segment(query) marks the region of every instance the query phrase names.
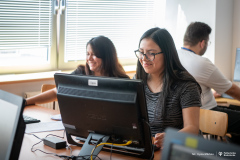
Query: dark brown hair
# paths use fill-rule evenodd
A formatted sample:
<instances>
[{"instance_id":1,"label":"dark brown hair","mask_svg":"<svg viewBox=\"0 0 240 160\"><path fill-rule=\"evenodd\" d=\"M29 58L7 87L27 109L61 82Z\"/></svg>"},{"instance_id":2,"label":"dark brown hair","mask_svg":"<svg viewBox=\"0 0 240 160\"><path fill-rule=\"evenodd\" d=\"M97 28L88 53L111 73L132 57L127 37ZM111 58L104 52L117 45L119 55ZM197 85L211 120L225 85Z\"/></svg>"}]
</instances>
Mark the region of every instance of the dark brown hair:
<instances>
[{"instance_id":1,"label":"dark brown hair","mask_svg":"<svg viewBox=\"0 0 240 160\"><path fill-rule=\"evenodd\" d=\"M99 36L93 38L88 42L86 46L90 45L96 57L101 58L102 60L101 72L103 76L111 77L128 78L129 78L128 74L127 76L122 66L119 62L117 57L117 53L114 45L112 41L108 38L104 36ZM94 75L94 72L90 70L89 65L86 63L85 69L86 75Z\"/></svg>"},{"instance_id":2,"label":"dark brown hair","mask_svg":"<svg viewBox=\"0 0 240 160\"><path fill-rule=\"evenodd\" d=\"M187 28L187 29L184 36L184 45L186 45L195 46L197 43L202 41L203 40L208 40L209 36L209 33L210 35L212 29L211 28L210 26L204 23L200 22L192 22Z\"/></svg>"},{"instance_id":3,"label":"dark brown hair","mask_svg":"<svg viewBox=\"0 0 240 160\"><path fill-rule=\"evenodd\" d=\"M159 99L159 103L162 103L162 115L161 115L164 119L165 113L165 108L167 96L169 96L170 90L171 87L179 81L191 81L197 84L199 88L199 89L201 93L201 89L200 86L196 81L186 70L182 65L179 59L175 45L172 37L169 32L165 29L162 29L157 27L155 28L150 29L143 34L139 42L139 46L143 39L148 38L152 39L161 49L164 55L164 63L165 67L163 73L163 85L162 92L163 96ZM142 79L146 85L147 81L148 73L146 73L138 59L137 66L136 79Z\"/></svg>"}]
</instances>

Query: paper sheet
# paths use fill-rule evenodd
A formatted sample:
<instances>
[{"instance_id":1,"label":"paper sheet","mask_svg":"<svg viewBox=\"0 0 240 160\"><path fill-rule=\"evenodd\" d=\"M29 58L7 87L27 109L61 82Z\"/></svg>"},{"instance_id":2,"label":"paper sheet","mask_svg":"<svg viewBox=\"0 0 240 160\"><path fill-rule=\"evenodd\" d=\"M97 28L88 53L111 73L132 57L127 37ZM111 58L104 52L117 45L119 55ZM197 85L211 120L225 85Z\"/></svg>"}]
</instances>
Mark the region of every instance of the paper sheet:
<instances>
[{"instance_id":1,"label":"paper sheet","mask_svg":"<svg viewBox=\"0 0 240 160\"><path fill-rule=\"evenodd\" d=\"M59 130L63 130L65 129L62 123L62 121L53 121L51 122L42 122L36 123L26 124L26 128L25 133L43 132L52 131Z\"/></svg>"}]
</instances>

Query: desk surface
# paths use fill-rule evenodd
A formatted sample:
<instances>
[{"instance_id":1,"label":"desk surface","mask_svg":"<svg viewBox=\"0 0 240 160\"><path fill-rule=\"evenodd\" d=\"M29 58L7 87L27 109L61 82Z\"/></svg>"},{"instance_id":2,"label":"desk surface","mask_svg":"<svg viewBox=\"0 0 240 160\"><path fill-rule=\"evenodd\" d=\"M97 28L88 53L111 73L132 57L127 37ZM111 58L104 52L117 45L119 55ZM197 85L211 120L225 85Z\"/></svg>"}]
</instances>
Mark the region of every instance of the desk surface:
<instances>
[{"instance_id":1,"label":"desk surface","mask_svg":"<svg viewBox=\"0 0 240 160\"><path fill-rule=\"evenodd\" d=\"M45 160L62 159L57 157L56 156L48 155L39 151L33 152L31 152L31 147L36 143L40 141L40 140L35 137L31 135L25 134L24 137L20 154L19 159L19 160L23 160L30 159L38 160L47 159ZM27 106L24 110L24 114L30 116L34 117L41 120L43 122L54 121L50 119L52 115L59 114L59 111L49 109L44 107L38 106ZM40 149L46 152L50 153L54 153L64 155L70 155L70 150L66 149L60 149L56 150L44 145L43 145L42 141L41 143L35 146L34 145L34 149ZM142 159L134 157L119 154L113 153L112 155L112 159L117 160L142 160ZM52 134L57 135L62 137L63 135L63 131L51 131L53 132L48 132L34 133L37 137L43 138L49 134ZM101 151L99 155L99 157L103 160L109 160L110 158L110 152ZM74 155L78 155L81 149L81 147L74 146L70 146L73 150L72 154ZM154 160L160 160L161 155L161 151L156 151L154 154Z\"/></svg>"},{"instance_id":2,"label":"desk surface","mask_svg":"<svg viewBox=\"0 0 240 160\"><path fill-rule=\"evenodd\" d=\"M226 106L233 105L240 106L240 101L239 101L235 99L231 99L219 97L220 98L215 98L215 99L218 104L218 105L222 105L221 104L225 106L226 104Z\"/></svg>"}]
</instances>

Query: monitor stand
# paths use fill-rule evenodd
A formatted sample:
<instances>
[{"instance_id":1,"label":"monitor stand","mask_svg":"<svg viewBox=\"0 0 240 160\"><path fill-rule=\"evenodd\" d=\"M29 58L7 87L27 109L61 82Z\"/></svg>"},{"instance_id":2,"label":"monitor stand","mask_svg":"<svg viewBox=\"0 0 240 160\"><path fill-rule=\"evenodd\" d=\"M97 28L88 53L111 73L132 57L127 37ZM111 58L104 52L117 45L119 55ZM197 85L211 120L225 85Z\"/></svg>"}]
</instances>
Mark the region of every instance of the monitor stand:
<instances>
[{"instance_id":1,"label":"monitor stand","mask_svg":"<svg viewBox=\"0 0 240 160\"><path fill-rule=\"evenodd\" d=\"M151 141L151 137L149 137L149 140L146 136L144 139L145 149L142 153L126 152L121 150L115 149L117 150L112 150L112 152L137 157L144 159L149 159L149 153L150 154L152 154L152 156L150 159L151 160L155 157L154 156L153 146ZM95 135L93 138L92 134L97 135L99 135L99 134L90 133L88 137L83 141L85 141L84 144L82 143L78 143L72 139L71 133L70 135L66 130L66 135L68 143L71 144L76 145L82 147L82 148L80 151L81 155L83 153L85 157L86 155L90 156L92 149L88 149L90 150L86 152L86 153L81 152L83 149L83 145L85 145L86 144L88 146L97 141L99 140L94 140L98 138L95 138ZM108 149L102 147L104 146L99 146L100 151L99 150L97 154L94 151L94 157L96 157L98 153L102 150L101 149L105 151L111 151ZM151 135L150 129L147 123L144 123L144 126L148 132L147 135ZM109 139L109 137L104 135L100 135L100 139L103 137L104 137L103 139L108 138L105 142ZM90 143L88 139L90 139L92 140ZM77 158L77 160L82 160L79 158ZM103 141L99 143L104 143L104 141ZM93 148L96 146L92 145Z\"/></svg>"},{"instance_id":2,"label":"monitor stand","mask_svg":"<svg viewBox=\"0 0 240 160\"><path fill-rule=\"evenodd\" d=\"M110 137L110 136L101 135L101 134L90 133L87 138L83 146L82 147L78 156L82 156L91 155L92 151L95 147L97 145L101 143L106 143ZM102 145L98 147L94 150L93 154L93 158L94 160L102 149L104 145ZM96 145L91 144L91 142L92 140L97 141Z\"/></svg>"},{"instance_id":3,"label":"monitor stand","mask_svg":"<svg viewBox=\"0 0 240 160\"><path fill-rule=\"evenodd\" d=\"M86 159L86 156L90 157L92 151L95 147L98 144L107 142L110 137L110 136L103 135L94 133L89 133L89 134L84 144L81 144L76 142L72 139L71 135L66 132L67 139L70 144L73 144L82 147L78 156L82 156L82 158L80 157L77 158L77 160ZM93 158L94 160L102 149L104 145L101 145L94 150L93 154ZM98 143L93 143L96 142Z\"/></svg>"}]
</instances>

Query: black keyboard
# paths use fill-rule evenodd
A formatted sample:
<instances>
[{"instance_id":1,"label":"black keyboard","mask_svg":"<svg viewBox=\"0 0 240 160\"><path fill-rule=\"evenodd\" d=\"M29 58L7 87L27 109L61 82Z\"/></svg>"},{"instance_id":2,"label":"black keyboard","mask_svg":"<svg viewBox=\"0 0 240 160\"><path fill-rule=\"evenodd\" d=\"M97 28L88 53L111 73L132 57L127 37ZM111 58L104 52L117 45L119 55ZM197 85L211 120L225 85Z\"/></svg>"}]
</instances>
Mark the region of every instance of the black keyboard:
<instances>
[{"instance_id":1,"label":"black keyboard","mask_svg":"<svg viewBox=\"0 0 240 160\"><path fill-rule=\"evenodd\" d=\"M36 123L40 122L40 120L29 116L23 115L23 117L25 124Z\"/></svg>"}]
</instances>

